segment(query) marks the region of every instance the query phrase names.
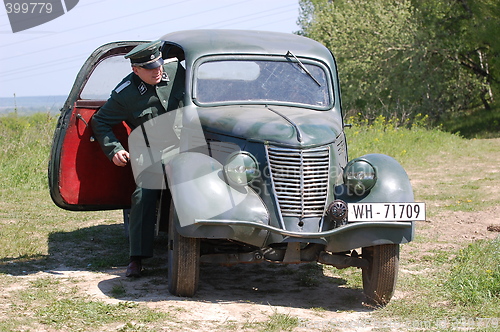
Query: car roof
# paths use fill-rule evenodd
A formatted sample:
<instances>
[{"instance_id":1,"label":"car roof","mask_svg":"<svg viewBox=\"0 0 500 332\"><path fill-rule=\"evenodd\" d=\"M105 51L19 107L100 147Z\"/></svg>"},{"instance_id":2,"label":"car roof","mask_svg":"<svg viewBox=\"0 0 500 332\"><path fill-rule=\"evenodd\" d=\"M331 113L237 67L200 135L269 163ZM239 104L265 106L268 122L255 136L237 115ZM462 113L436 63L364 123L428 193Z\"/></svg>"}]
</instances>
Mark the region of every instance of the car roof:
<instances>
[{"instance_id":1,"label":"car roof","mask_svg":"<svg viewBox=\"0 0 500 332\"><path fill-rule=\"evenodd\" d=\"M319 59L329 64L333 64L333 57L330 51L320 43L311 39L301 36L293 34L266 31L244 30L206 29L198 30L187 30L175 32L164 35L161 39L166 41L168 44L172 44L182 48L186 61L190 64L201 56L217 54L254 54L285 55L290 51L295 55L299 57L307 57Z\"/></svg>"}]
</instances>

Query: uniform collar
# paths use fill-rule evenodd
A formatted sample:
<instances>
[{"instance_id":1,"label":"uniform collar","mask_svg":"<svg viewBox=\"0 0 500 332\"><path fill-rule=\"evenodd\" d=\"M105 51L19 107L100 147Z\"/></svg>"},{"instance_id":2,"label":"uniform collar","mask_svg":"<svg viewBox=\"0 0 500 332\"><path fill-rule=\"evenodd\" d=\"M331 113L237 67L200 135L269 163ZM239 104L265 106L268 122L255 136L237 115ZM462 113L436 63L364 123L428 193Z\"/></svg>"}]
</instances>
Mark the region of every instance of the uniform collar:
<instances>
[{"instance_id":1,"label":"uniform collar","mask_svg":"<svg viewBox=\"0 0 500 332\"><path fill-rule=\"evenodd\" d=\"M144 95L148 90L149 89L154 87L155 86L163 85L167 85L170 80L168 74L164 71L162 78L160 82L154 86L144 82L137 74L133 73L133 78L134 84L138 90L141 95Z\"/></svg>"}]
</instances>

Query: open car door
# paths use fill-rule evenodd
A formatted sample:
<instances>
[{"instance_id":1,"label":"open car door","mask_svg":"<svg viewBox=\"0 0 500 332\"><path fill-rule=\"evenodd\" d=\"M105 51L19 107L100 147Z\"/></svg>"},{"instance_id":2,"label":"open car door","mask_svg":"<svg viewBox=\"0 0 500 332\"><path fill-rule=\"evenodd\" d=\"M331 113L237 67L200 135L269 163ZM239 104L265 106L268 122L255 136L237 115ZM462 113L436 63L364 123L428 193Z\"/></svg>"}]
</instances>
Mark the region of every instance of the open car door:
<instances>
[{"instance_id":1,"label":"open car door","mask_svg":"<svg viewBox=\"0 0 500 332\"><path fill-rule=\"evenodd\" d=\"M98 142L94 139L90 122L93 115L105 103L114 87L131 71L130 62L124 58L125 54L142 42L118 42L104 45L97 49L88 59L79 72L69 96L63 107L55 130L49 164L49 186L52 199L57 206L69 210L94 210L123 209L129 207L131 194L135 188L134 179L130 165L123 167L118 167L113 164L102 151ZM115 126L114 131L127 150L127 138L131 128L123 123Z\"/></svg>"}]
</instances>

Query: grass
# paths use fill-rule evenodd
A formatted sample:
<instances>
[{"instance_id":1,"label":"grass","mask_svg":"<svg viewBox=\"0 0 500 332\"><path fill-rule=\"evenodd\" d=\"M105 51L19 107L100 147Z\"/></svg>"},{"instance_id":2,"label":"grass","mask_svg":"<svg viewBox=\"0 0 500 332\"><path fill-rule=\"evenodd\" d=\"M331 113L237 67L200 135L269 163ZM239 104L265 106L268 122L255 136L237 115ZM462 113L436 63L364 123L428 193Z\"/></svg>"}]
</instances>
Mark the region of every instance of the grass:
<instances>
[{"instance_id":1,"label":"grass","mask_svg":"<svg viewBox=\"0 0 500 332\"><path fill-rule=\"evenodd\" d=\"M12 115L0 117L0 172L4 184L17 188L17 190L36 190L45 189L47 185L46 171L51 141L56 119L48 114L43 114L39 113L32 116L18 116Z\"/></svg>"},{"instance_id":2,"label":"grass","mask_svg":"<svg viewBox=\"0 0 500 332\"><path fill-rule=\"evenodd\" d=\"M376 312L375 316L397 322L405 326L422 324L430 330L449 331L468 327L475 331L497 331L500 320L500 290L499 267L500 259L498 255L500 239L490 241L478 241L459 251L437 251L435 256L424 257L418 261L417 270L413 261L403 264L402 268L409 269L413 272L400 275L397 289L402 289L414 295L391 301L388 306Z\"/></svg>"},{"instance_id":3,"label":"grass","mask_svg":"<svg viewBox=\"0 0 500 332\"><path fill-rule=\"evenodd\" d=\"M499 315L500 301L500 237L492 241L478 241L461 250L453 261L450 276L446 284L446 288L454 302L467 308L477 316L488 316ZM480 312L476 310L480 308Z\"/></svg>"},{"instance_id":4,"label":"grass","mask_svg":"<svg viewBox=\"0 0 500 332\"><path fill-rule=\"evenodd\" d=\"M323 275L323 270L322 266L315 263L311 263L307 264L303 264L299 266L299 271L296 276L298 286L307 287L316 287L321 285L319 277Z\"/></svg>"},{"instance_id":5,"label":"grass","mask_svg":"<svg viewBox=\"0 0 500 332\"><path fill-rule=\"evenodd\" d=\"M380 319L398 323L405 328L421 328L425 330L449 331L467 327L472 330L494 331L498 329L500 317L499 269L500 265L499 240L474 242L462 250L446 249L446 243L437 243L436 239L420 236L418 230L414 242L402 246L402 259L400 268L409 272L400 274L397 288L407 294L400 299L393 299L388 306L372 314ZM500 178L498 168L499 144L487 140L465 139L457 133L451 134L441 129L426 129L424 125L411 128L397 127L393 121L380 117L371 123L358 122L347 132L351 158L373 152L388 154L398 160L409 172L411 180L415 182L416 200L428 203L428 216L432 217L440 213L461 212L473 212L500 205L500 197L497 189ZM350 284L360 284L356 274L347 273L342 276ZM420 243L437 244L428 254L420 253ZM485 137L499 137L490 133L486 133ZM412 177L412 173L421 175Z\"/></svg>"},{"instance_id":6,"label":"grass","mask_svg":"<svg viewBox=\"0 0 500 332\"><path fill-rule=\"evenodd\" d=\"M127 301L105 302L81 294L75 281L40 272L56 270L62 266L76 270L100 271L126 265L127 259L121 212L72 212L59 209L51 202L48 192L46 172L53 131L56 119L45 114L38 114L30 117L12 116L0 117L0 174L3 184L0 190L0 286L3 290L0 315L0 331L32 331L39 330L62 331L153 331L163 327L190 324L176 319L181 312L175 308L151 309L145 305ZM432 236L425 237L417 232L415 241L402 247L401 270L397 288L405 295L392 301L389 305L370 314L371 321L394 322L407 326L421 324L422 330L446 331L465 323L472 324L472 330L495 331L500 315L500 240L474 242L460 249L453 249L444 242L423 254L419 246L435 242ZM497 163L491 164L491 157L498 155L498 145L486 140L466 139L458 135L417 125L412 128L399 127L389 120L380 117L373 124L359 123L347 130L350 158L373 152L389 154L397 159L414 177L417 200L428 202L434 207L430 215L459 211L477 211L500 204L497 187L500 180ZM274 273L286 275L304 289L321 287L322 273L341 287L359 290L362 286L360 270L352 268L340 270L308 264L296 269L276 268ZM263 321L242 323L229 320L220 326L227 330L282 331L299 330L304 323L292 313L285 314L274 311ZM117 300L128 295L123 284L117 283L110 288L109 295ZM159 268L148 272L152 275L165 274L164 267ZM359 299L345 297L346 308ZM322 314L325 309L312 307L315 314ZM492 165L480 169L474 165Z\"/></svg>"},{"instance_id":7,"label":"grass","mask_svg":"<svg viewBox=\"0 0 500 332\"><path fill-rule=\"evenodd\" d=\"M290 331L299 325L299 319L289 314L278 313L276 312L271 315L267 321L263 322L257 323L257 330L264 332L271 332Z\"/></svg>"},{"instance_id":8,"label":"grass","mask_svg":"<svg viewBox=\"0 0 500 332\"><path fill-rule=\"evenodd\" d=\"M397 122L380 116L371 123L354 119L347 121L355 124L346 133L348 141L350 159L369 153L380 153L389 155L399 161L407 171L423 174L422 178L409 178L413 181L426 180L427 184L421 187L415 193L418 201L430 201L439 202L438 206L434 211L430 211L430 215L445 211L475 211L498 205L497 195L488 195L489 191L495 190L494 184L500 182L500 174L497 170L496 166L491 164L492 157L498 156L499 144L487 144L488 141L474 139L468 140L456 134L451 134L440 129L427 129L424 124L416 124L410 128L395 125ZM486 164L490 164L490 168L482 168ZM435 190L438 185L440 190Z\"/></svg>"},{"instance_id":9,"label":"grass","mask_svg":"<svg viewBox=\"0 0 500 332\"><path fill-rule=\"evenodd\" d=\"M47 165L56 118L43 114L37 114L32 116L13 116L0 117L0 176L3 182L0 192L0 284L5 289L14 284L18 285L12 290L3 292L8 301L0 315L0 331L58 330L63 331L100 331L115 328L120 331L156 331L159 327L172 324L172 317L169 313L150 309L144 306L124 301L112 304L96 300L77 292L76 286L71 286L71 281L55 277L36 277L36 272L55 270L63 265L70 269L96 270L125 265L128 259L127 246L124 238L121 212L72 212L59 209L50 200L47 181ZM123 288L116 286L110 292L118 297L123 295ZM19 276L27 276L29 281L22 281Z\"/></svg>"},{"instance_id":10,"label":"grass","mask_svg":"<svg viewBox=\"0 0 500 332\"><path fill-rule=\"evenodd\" d=\"M458 134L466 138L494 138L500 136L500 114L498 105L493 105L488 111L482 108L474 111L469 112L469 114L453 117L450 118L443 122L442 126L446 131Z\"/></svg>"},{"instance_id":11,"label":"grass","mask_svg":"<svg viewBox=\"0 0 500 332\"><path fill-rule=\"evenodd\" d=\"M122 322L132 321L142 324L147 324L161 320L170 322L171 316L167 313L155 311L131 302L120 302L115 305L94 300L88 296L80 295L76 286L72 287L62 283L57 277L43 277L30 281L28 286L18 291L13 292L10 296L16 299L14 305L9 311L16 314L0 320L0 331L17 331L21 326L27 329L38 330L40 325L50 329L65 331L96 331L106 329L106 326L112 326Z\"/></svg>"},{"instance_id":12,"label":"grass","mask_svg":"<svg viewBox=\"0 0 500 332\"><path fill-rule=\"evenodd\" d=\"M425 160L435 154L435 151L455 151L459 147L462 140L459 136L450 134L436 129L432 130L426 129L424 125L415 125L411 128L398 125L397 121L380 116L370 123L366 120L361 120L354 118L350 118L346 122L352 124L352 128L346 130L346 134L348 139L349 155L350 159L369 153L382 153L391 156L399 161L403 164L410 164L418 166L425 165Z\"/></svg>"},{"instance_id":13,"label":"grass","mask_svg":"<svg viewBox=\"0 0 500 332\"><path fill-rule=\"evenodd\" d=\"M410 128L399 125L397 121L380 116L370 123L366 120L357 120L354 118L348 119L347 122L353 124L352 128L346 130L346 134L348 139L349 155L350 159L369 153L381 153L386 154L394 158L405 166L420 167L428 167L430 162L432 163L446 157L453 156L457 158L471 157L481 153L483 151L476 151L473 146L480 146L485 153L489 151L487 147L482 147L482 144L475 144L473 140L467 140L456 134L451 134L439 128L430 129L426 128L425 122L425 118L418 123L413 124Z\"/></svg>"},{"instance_id":14,"label":"grass","mask_svg":"<svg viewBox=\"0 0 500 332\"><path fill-rule=\"evenodd\" d=\"M290 314L279 313L276 309L272 309L273 313L270 315L268 320L261 322L249 322L245 323L242 327L245 331L249 329L256 331L263 332L272 332L291 331L300 326L300 319ZM229 322L224 325L219 327L219 329L230 330L235 330L238 326L233 322Z\"/></svg>"}]
</instances>

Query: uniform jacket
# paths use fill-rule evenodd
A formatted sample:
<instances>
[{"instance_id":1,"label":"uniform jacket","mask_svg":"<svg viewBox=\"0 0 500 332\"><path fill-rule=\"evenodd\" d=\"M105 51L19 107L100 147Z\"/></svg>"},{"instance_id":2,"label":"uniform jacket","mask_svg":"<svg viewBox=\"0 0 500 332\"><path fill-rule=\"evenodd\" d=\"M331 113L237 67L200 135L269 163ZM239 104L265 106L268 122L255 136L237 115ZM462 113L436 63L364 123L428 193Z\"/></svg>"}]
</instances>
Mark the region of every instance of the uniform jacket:
<instances>
[{"instance_id":1,"label":"uniform jacket","mask_svg":"<svg viewBox=\"0 0 500 332\"><path fill-rule=\"evenodd\" d=\"M130 128L134 129L152 118L183 106L184 89L185 81L185 71L178 61L170 61L166 60L163 66L164 70L162 81L154 86L144 83L136 74L132 73L123 79L112 92L108 100L92 118L92 128L95 136L110 161L117 152L124 149L121 143L116 137L112 129L115 125L125 121Z\"/></svg>"}]
</instances>

